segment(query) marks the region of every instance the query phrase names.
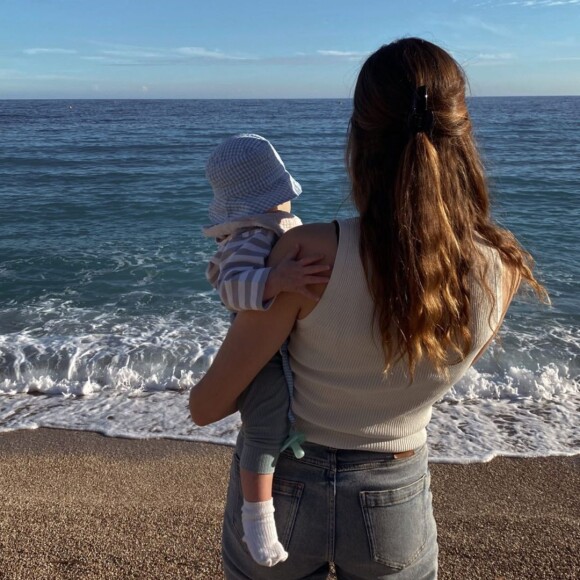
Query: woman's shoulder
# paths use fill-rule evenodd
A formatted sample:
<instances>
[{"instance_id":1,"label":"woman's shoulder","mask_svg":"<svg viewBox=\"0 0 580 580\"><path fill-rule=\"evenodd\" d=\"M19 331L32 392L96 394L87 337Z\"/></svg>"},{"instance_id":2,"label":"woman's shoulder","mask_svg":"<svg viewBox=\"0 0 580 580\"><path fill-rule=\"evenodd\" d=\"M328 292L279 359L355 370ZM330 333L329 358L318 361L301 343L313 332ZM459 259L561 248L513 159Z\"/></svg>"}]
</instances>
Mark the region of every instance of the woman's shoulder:
<instances>
[{"instance_id":1,"label":"woman's shoulder","mask_svg":"<svg viewBox=\"0 0 580 580\"><path fill-rule=\"evenodd\" d=\"M307 244L312 243L316 244L330 240L338 241L339 231L354 230L358 230L358 218L354 217L346 219L336 220L330 222L306 224L293 228L285 233L280 240L286 243L303 243Z\"/></svg>"},{"instance_id":2,"label":"woman's shoulder","mask_svg":"<svg viewBox=\"0 0 580 580\"><path fill-rule=\"evenodd\" d=\"M307 242L310 240L319 240L333 233L335 230L334 222L329 222L327 223L320 223L302 224L287 231L282 237L295 242L299 241Z\"/></svg>"},{"instance_id":3,"label":"woman's shoulder","mask_svg":"<svg viewBox=\"0 0 580 580\"><path fill-rule=\"evenodd\" d=\"M332 222L327 223L318 223L306 224L293 228L288 231L280 238L272 251L270 261L274 264L287 254L299 246L300 250L299 257L303 257L310 256L314 254L321 255L321 263L333 263L337 248L336 225Z\"/></svg>"}]
</instances>

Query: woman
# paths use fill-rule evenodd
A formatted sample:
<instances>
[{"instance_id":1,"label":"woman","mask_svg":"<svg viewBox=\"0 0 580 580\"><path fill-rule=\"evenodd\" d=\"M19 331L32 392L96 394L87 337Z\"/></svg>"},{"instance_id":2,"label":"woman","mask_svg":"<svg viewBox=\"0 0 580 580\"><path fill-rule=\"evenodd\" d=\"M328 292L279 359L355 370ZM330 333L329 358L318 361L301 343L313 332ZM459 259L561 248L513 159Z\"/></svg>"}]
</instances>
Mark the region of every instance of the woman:
<instances>
[{"instance_id":1,"label":"woman","mask_svg":"<svg viewBox=\"0 0 580 580\"><path fill-rule=\"evenodd\" d=\"M531 259L510 233L492 222L485 176L474 141L465 99L465 79L459 65L444 50L424 40L409 38L382 47L366 60L357 79L347 147L347 161L358 218L296 228L283 236L270 256L274 265L297 243L304 254L322 253L333 270L328 285L317 288L318 302L297 294L282 294L267 313L240 312L207 374L191 392L190 407L194 422L207 425L235 411L237 397L290 334L289 350L295 379L294 411L298 430L306 434L305 457L299 461L285 451L277 464L274 501L279 539L290 554L287 561L268 570L253 563L242 542L239 515L241 502L237 458L233 462L224 524L223 551L226 578L261 579L325 578L333 561L339 579L395 577L401 579L437 578L437 542L431 504L425 428L430 419L432 406L467 370L493 339L521 279L543 297L544 293L531 272Z\"/></svg>"}]
</instances>

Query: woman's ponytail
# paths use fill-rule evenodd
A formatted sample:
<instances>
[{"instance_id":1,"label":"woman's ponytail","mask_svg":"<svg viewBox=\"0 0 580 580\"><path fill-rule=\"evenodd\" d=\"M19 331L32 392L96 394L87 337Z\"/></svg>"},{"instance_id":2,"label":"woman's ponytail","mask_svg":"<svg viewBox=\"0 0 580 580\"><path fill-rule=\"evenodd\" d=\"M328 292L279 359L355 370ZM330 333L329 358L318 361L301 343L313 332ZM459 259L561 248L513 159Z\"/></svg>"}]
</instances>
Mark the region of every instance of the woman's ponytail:
<instances>
[{"instance_id":1,"label":"woman's ponytail","mask_svg":"<svg viewBox=\"0 0 580 580\"><path fill-rule=\"evenodd\" d=\"M360 250L385 352L385 367L404 356L408 359L411 376L420 359L426 356L443 376L450 364L464 359L471 350L469 275L476 275L492 301L496 298L486 283L486 272L475 267L480 253L476 245L476 236L498 250L503 262L532 286L542 298L546 293L533 276L531 258L519 245L511 233L497 226L490 217L488 189L483 168L473 136L465 99L465 80L461 69L449 54L431 43L418 39L409 38L384 46L368 58L361 70L356 86L347 149L347 162L352 184L352 196L360 215Z\"/></svg>"}]
</instances>

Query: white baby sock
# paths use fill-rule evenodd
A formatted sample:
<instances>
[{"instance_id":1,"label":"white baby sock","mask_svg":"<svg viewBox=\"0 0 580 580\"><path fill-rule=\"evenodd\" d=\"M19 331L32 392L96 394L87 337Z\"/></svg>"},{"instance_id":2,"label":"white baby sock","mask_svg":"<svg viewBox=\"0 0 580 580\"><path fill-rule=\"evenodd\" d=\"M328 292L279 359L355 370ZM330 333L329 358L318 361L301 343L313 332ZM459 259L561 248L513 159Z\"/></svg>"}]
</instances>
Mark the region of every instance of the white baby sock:
<instances>
[{"instance_id":1,"label":"white baby sock","mask_svg":"<svg viewBox=\"0 0 580 580\"><path fill-rule=\"evenodd\" d=\"M253 559L259 564L264 566L271 567L286 560L288 555L281 543L279 542L274 518L274 512L273 499L260 502L249 502L244 500L242 511L242 524L244 532L244 541L247 545Z\"/></svg>"}]
</instances>

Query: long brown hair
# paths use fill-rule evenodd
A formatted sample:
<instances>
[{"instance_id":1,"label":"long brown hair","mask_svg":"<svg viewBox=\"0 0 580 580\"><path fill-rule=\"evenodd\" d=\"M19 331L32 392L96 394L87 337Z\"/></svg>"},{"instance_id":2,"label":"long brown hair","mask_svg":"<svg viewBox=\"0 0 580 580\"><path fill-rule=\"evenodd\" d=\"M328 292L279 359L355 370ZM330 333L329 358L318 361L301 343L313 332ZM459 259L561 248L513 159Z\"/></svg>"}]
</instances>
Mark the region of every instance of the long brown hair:
<instances>
[{"instance_id":1,"label":"long brown hair","mask_svg":"<svg viewBox=\"0 0 580 580\"><path fill-rule=\"evenodd\" d=\"M432 43L416 38L406 38L381 47L366 60L359 74L354 95L354 107L350 123L347 150L347 163L352 185L352 197L360 215L360 250L384 348L386 369L395 360L407 356L411 377L419 358L426 356L444 374L450 354L463 360L471 351L469 275L476 275L493 301L493 295L485 281L485 270L476 270L477 256L476 240L478 236L498 251L503 263L532 287L540 298L548 297L532 273L533 261L511 233L492 222L486 177L474 138L465 98L466 79L461 67L448 53ZM425 86L430 117L422 128L413 112L418 88Z\"/></svg>"}]
</instances>

